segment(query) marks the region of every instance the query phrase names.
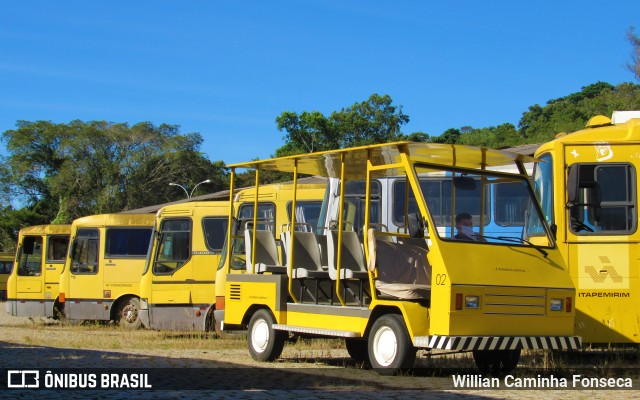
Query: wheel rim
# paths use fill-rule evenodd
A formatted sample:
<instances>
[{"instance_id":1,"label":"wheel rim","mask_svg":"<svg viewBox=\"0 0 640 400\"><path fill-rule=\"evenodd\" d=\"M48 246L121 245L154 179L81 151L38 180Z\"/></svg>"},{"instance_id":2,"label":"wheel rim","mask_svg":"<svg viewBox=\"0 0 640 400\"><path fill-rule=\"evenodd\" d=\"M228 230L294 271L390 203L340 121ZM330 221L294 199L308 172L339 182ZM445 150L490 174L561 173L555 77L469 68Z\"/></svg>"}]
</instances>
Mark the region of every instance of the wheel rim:
<instances>
[{"instance_id":1,"label":"wheel rim","mask_svg":"<svg viewBox=\"0 0 640 400\"><path fill-rule=\"evenodd\" d=\"M378 330L374 336L373 351L376 362L381 366L385 367L392 364L396 357L398 348L396 335L391 328L385 326Z\"/></svg>"},{"instance_id":2,"label":"wheel rim","mask_svg":"<svg viewBox=\"0 0 640 400\"><path fill-rule=\"evenodd\" d=\"M260 353L264 352L269 342L269 327L266 321L261 319L256 321L252 329L251 334L251 343L253 348L256 352Z\"/></svg>"},{"instance_id":3,"label":"wheel rim","mask_svg":"<svg viewBox=\"0 0 640 400\"><path fill-rule=\"evenodd\" d=\"M124 319L127 323L133 323L137 320L138 316L137 309L131 305L127 305L123 310L122 315Z\"/></svg>"}]
</instances>

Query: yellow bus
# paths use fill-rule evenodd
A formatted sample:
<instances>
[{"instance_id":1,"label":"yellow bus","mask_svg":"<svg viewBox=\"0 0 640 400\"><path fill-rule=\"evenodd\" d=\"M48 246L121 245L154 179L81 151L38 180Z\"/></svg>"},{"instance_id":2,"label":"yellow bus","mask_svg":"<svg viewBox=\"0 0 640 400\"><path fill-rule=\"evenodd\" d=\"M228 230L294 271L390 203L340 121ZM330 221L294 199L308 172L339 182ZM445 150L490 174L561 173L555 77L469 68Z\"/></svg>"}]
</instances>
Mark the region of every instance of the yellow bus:
<instances>
[{"instance_id":1,"label":"yellow bus","mask_svg":"<svg viewBox=\"0 0 640 400\"><path fill-rule=\"evenodd\" d=\"M29 317L43 317L58 318L60 314L60 305L58 301L60 276L66 258L71 228L70 225L40 225L20 229L17 249L15 257L15 266L9 277L7 285L7 298L6 309L7 313L14 316Z\"/></svg>"},{"instance_id":2,"label":"yellow bus","mask_svg":"<svg viewBox=\"0 0 640 400\"><path fill-rule=\"evenodd\" d=\"M0 301L7 301L7 282L13 268L15 253L0 253Z\"/></svg>"},{"instance_id":3,"label":"yellow bus","mask_svg":"<svg viewBox=\"0 0 640 400\"><path fill-rule=\"evenodd\" d=\"M328 211L333 219L321 235L294 219L280 229L286 259L274 261L254 250L264 245L257 220L251 227L251 243L245 246L248 274L232 274L234 244L230 229L224 268L227 272L223 313L217 310L223 329L247 329L248 350L255 360L270 361L278 357L289 334L344 338L349 354L356 360L367 361L382 374L391 374L413 366L418 348L458 351L471 351L480 370L489 373L503 373L516 367L521 349L575 349L581 347L580 338L573 336L575 290L549 227L544 222L539 206L534 206L532 218L538 221L544 232L534 243L518 235L483 236L477 232L466 240L444 234L444 226L454 227L457 215L465 214L467 206L481 209L488 196L476 196L478 184L482 193L498 182L519 185L532 203L537 204L523 164L534 159L504 151L464 146L400 142L248 162L231 166L232 188L236 168L255 169L256 175L265 170L293 173L294 187L299 173L340 179L338 207ZM404 215L404 229L389 231L372 222L371 184L377 177L405 176L405 203L398 205ZM364 180L365 198L362 243L357 232L361 229L345 222L353 210L345 198L346 181ZM452 195L444 200L419 183L420 178L451 175ZM496 172L506 164L516 165L519 173ZM327 249L326 259L322 258L323 246ZM482 212L477 222L483 227ZM296 207L295 187L292 207Z\"/></svg>"},{"instance_id":4,"label":"yellow bus","mask_svg":"<svg viewBox=\"0 0 640 400\"><path fill-rule=\"evenodd\" d=\"M615 112L612 118L597 116L590 119L585 129L568 134L558 134L554 140L541 146L536 152L536 157L543 161L536 165L533 177L535 191L548 222L556 232L557 243L577 290L576 305L576 333L587 343L614 344L640 344L640 282L639 278L640 234L638 227L638 197L640 157L640 112L631 112ZM541 227L532 222L528 228L530 240L537 240Z\"/></svg>"},{"instance_id":5,"label":"yellow bus","mask_svg":"<svg viewBox=\"0 0 640 400\"><path fill-rule=\"evenodd\" d=\"M141 326L139 315L140 277L144 267L150 241L154 218L152 214L103 214L84 217L74 220L71 226L71 241L69 253L60 280L60 301L63 305L65 318L73 320L91 320L114 321L127 328L136 328Z\"/></svg>"},{"instance_id":6,"label":"yellow bus","mask_svg":"<svg viewBox=\"0 0 640 400\"><path fill-rule=\"evenodd\" d=\"M141 318L144 325L153 329L186 330L213 330L215 326L214 312L215 308L216 276L227 233L229 205L226 201L205 201L170 205L162 208L157 214L155 224L156 233L146 266L141 279ZM259 210L260 219L274 231L276 222L288 221L286 213L292 198L292 186L285 184L267 185L260 195ZM298 209L298 215L317 221L326 184L303 184ZM238 209L237 221L252 220L254 200L254 193L251 189L240 191L235 197L234 203Z\"/></svg>"}]
</instances>

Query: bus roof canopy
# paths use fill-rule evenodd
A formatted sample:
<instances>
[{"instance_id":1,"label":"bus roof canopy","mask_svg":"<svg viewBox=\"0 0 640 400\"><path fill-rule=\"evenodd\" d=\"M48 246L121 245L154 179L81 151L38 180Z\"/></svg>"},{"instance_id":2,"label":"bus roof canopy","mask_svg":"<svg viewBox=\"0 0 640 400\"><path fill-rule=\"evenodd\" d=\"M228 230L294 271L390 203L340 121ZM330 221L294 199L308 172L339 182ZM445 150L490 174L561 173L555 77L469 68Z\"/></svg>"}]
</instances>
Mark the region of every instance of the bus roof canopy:
<instances>
[{"instance_id":1,"label":"bus roof canopy","mask_svg":"<svg viewBox=\"0 0 640 400\"><path fill-rule=\"evenodd\" d=\"M298 160L298 173L335 178L340 177L341 159L343 153L345 158L345 171L347 179L366 179L366 165L369 153L372 164L376 166L399 163L401 159L400 154L405 152L413 162L477 169L512 164L517 161L526 162L538 161L531 157L506 151L461 145L407 142L392 143L364 146L276 158L228 165L232 168L241 168L288 172L294 172L294 161ZM374 171L371 176L393 176L401 173L395 167L389 169Z\"/></svg>"}]
</instances>

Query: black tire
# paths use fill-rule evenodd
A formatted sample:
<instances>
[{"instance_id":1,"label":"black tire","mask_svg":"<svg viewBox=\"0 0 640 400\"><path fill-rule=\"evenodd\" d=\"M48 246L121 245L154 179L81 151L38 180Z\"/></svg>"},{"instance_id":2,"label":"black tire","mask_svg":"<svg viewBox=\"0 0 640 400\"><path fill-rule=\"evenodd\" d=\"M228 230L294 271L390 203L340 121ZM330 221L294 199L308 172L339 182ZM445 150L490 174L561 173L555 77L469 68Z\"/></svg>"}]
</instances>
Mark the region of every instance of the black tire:
<instances>
[{"instance_id":1,"label":"black tire","mask_svg":"<svg viewBox=\"0 0 640 400\"><path fill-rule=\"evenodd\" d=\"M368 343L366 340L360 339L356 339L347 338L345 341L346 348L350 356L355 362L360 364L369 362Z\"/></svg>"},{"instance_id":2,"label":"black tire","mask_svg":"<svg viewBox=\"0 0 640 400\"><path fill-rule=\"evenodd\" d=\"M58 320L62 322L66 322L66 317L64 309L64 303L62 303L57 300L54 302L53 309L53 318L54 320Z\"/></svg>"},{"instance_id":3,"label":"black tire","mask_svg":"<svg viewBox=\"0 0 640 400\"><path fill-rule=\"evenodd\" d=\"M138 298L134 297L130 297L124 299L119 302L118 307L116 314L116 323L123 327L127 329L138 329L142 327L142 322L140 318L140 302Z\"/></svg>"},{"instance_id":4,"label":"black tire","mask_svg":"<svg viewBox=\"0 0 640 400\"><path fill-rule=\"evenodd\" d=\"M396 314L388 314L377 319L374 323L369 334L368 345L369 360L372 368L382 375L393 375L413 367L416 357L416 350L413 346L402 317Z\"/></svg>"},{"instance_id":5,"label":"black tire","mask_svg":"<svg viewBox=\"0 0 640 400\"><path fill-rule=\"evenodd\" d=\"M516 369L520 357L521 349L516 350L479 350L473 351L473 357L476 364L481 373L496 377L501 377L511 373Z\"/></svg>"},{"instance_id":6,"label":"black tire","mask_svg":"<svg viewBox=\"0 0 640 400\"><path fill-rule=\"evenodd\" d=\"M269 310L264 309L260 309L253 314L249 323L247 337L249 351L253 359L257 361L264 361L271 362L278 358L282 352L287 335L286 331L277 331L273 329L273 324L275 323L275 319Z\"/></svg>"}]
</instances>

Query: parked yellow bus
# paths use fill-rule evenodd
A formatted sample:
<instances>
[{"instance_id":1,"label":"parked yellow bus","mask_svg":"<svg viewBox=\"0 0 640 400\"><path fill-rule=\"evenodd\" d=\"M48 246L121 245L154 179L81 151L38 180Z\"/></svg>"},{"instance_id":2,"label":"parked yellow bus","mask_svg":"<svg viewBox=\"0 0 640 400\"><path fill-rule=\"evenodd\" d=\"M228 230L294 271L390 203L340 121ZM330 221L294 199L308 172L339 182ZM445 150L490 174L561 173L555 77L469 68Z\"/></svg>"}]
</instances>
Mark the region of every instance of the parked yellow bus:
<instances>
[{"instance_id":1,"label":"parked yellow bus","mask_svg":"<svg viewBox=\"0 0 640 400\"><path fill-rule=\"evenodd\" d=\"M60 275L63 268L67 253L71 229L71 225L40 225L21 229L19 233L17 250L15 256L15 266L9 277L7 285L7 297L6 310L9 315L25 317L43 317L58 318L60 314L60 305L58 301Z\"/></svg>"},{"instance_id":2,"label":"parked yellow bus","mask_svg":"<svg viewBox=\"0 0 640 400\"><path fill-rule=\"evenodd\" d=\"M215 326L214 312L215 308L216 276L227 233L229 206L228 202L209 201L176 204L163 207L156 215L154 241L141 282L141 318L144 325L154 329L187 330L213 330ZM292 198L291 186L286 184L267 185L260 195L259 210L260 219L274 231L277 222L288 221L286 213ZM321 183L302 185L298 214L308 219L317 221L325 186ZM236 207L238 221L252 221L254 196L252 189L239 191L235 198L234 203Z\"/></svg>"},{"instance_id":3,"label":"parked yellow bus","mask_svg":"<svg viewBox=\"0 0 640 400\"><path fill-rule=\"evenodd\" d=\"M136 328L141 326L139 315L140 276L143 270L150 242L154 216L150 214L103 214L84 217L74 220L71 226L71 245L60 280L60 302L63 306L65 318L73 320L112 320L128 328Z\"/></svg>"},{"instance_id":4,"label":"parked yellow bus","mask_svg":"<svg viewBox=\"0 0 640 400\"><path fill-rule=\"evenodd\" d=\"M558 134L556 139L539 147L535 156L543 161L536 165L534 173L535 191L548 222L556 232L558 245L577 290L576 305L576 333L582 337L585 343L604 344L640 344L640 282L639 278L640 234L638 227L638 197L640 157L640 112L631 112L615 112L612 119L604 116L596 116L590 119L585 129L568 134ZM540 226L532 222L527 229L531 241L535 241L540 233Z\"/></svg>"},{"instance_id":5,"label":"parked yellow bus","mask_svg":"<svg viewBox=\"0 0 640 400\"><path fill-rule=\"evenodd\" d=\"M497 182L520 185L530 201L537 204L523 164L534 159L504 151L470 147L408 142L400 142L285 157L230 165L232 183L236 168L254 169L257 175L264 170L294 173L294 186L300 173L340 179L338 207L331 211L333 220L320 235L295 219L280 230L286 255L284 260L272 261L257 252L246 253L248 274L231 274L234 254L230 230L224 268L227 272L223 310L215 310L222 317L222 329L247 329L248 350L255 360L270 361L278 357L289 334L344 338L350 355L359 362L366 360L381 373L390 374L413 366L418 348L472 352L477 365L482 372L503 373L516 367L521 349L575 349L581 347L580 338L573 336L575 290L549 228L544 221L539 206L532 207L544 234L535 244L514 233L507 236L483 236L482 231L465 240L444 234L444 226L455 226L456 215L465 213L465 207L484 208L472 202L484 202L487 196L476 196L477 184L483 192ZM406 221L403 231L391 232L372 222L371 183L376 177L405 176L406 202L399 205ZM366 193L362 243L357 232L361 228L345 223L353 209L345 199L345 182L364 179ZM444 202L420 184L420 177L451 175L454 193ZM253 223L251 245L246 244L245 251L256 248L267 235L260 235L261 226ZM506 164L516 165L520 173L491 171ZM322 248L326 246L328 255L323 261ZM296 189L291 206L296 207Z\"/></svg>"},{"instance_id":6,"label":"parked yellow bus","mask_svg":"<svg viewBox=\"0 0 640 400\"><path fill-rule=\"evenodd\" d=\"M15 253L0 253L0 301L7 301L7 282L13 268Z\"/></svg>"}]
</instances>

